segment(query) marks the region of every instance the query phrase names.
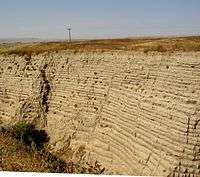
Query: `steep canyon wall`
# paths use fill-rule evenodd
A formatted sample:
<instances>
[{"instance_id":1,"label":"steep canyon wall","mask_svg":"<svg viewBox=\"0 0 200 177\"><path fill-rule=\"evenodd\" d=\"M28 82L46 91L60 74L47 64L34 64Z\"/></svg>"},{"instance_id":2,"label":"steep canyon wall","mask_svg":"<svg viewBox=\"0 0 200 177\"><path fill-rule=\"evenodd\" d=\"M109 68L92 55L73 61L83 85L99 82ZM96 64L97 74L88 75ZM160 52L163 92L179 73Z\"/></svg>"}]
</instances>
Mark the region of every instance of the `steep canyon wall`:
<instances>
[{"instance_id":1,"label":"steep canyon wall","mask_svg":"<svg viewBox=\"0 0 200 177\"><path fill-rule=\"evenodd\" d=\"M0 56L0 123L9 125L19 120L28 120L33 122L40 128L44 128L50 136L50 143L53 151L59 152L62 159L77 161L83 159L93 164L96 160L106 168L106 173L111 174L147 175L178 176L191 175L200 176L200 53L148 54L125 52L107 52L103 53L97 52L78 53L72 52L60 52L58 53L46 54L29 57L7 56Z\"/></svg>"}]
</instances>

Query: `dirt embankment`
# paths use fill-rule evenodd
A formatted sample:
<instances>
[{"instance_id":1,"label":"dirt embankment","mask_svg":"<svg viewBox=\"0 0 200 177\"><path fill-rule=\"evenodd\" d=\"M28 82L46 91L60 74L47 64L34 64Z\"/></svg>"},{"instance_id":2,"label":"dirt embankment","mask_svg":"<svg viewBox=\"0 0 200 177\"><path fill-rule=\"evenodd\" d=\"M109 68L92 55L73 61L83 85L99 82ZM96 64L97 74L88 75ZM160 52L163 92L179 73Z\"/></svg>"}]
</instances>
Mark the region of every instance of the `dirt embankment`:
<instances>
[{"instance_id":1,"label":"dirt embankment","mask_svg":"<svg viewBox=\"0 0 200 177\"><path fill-rule=\"evenodd\" d=\"M11 124L21 119L31 121L39 128L45 129L50 137L50 144L53 151L62 159L77 162L83 160L93 163L97 160L102 166L106 167L105 173L140 175L159 175L163 176L190 175L198 176L200 172L200 100L200 53L196 52L154 53L147 54L127 51L115 52L72 52L68 51L49 54L43 54L30 57L22 56L0 56L0 119L3 124Z\"/></svg>"}]
</instances>

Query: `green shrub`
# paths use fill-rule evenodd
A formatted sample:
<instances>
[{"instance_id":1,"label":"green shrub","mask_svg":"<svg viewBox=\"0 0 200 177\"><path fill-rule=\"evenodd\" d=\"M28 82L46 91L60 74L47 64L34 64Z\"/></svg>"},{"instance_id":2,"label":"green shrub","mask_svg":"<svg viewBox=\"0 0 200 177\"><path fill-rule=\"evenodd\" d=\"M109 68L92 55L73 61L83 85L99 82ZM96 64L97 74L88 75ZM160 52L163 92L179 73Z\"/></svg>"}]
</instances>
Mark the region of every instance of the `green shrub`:
<instances>
[{"instance_id":1,"label":"green shrub","mask_svg":"<svg viewBox=\"0 0 200 177\"><path fill-rule=\"evenodd\" d=\"M49 137L45 131L43 130L37 130L34 125L31 124L26 121L19 121L11 127L7 129L8 134L9 133L15 138L19 140L27 145L31 147L33 144L37 147L35 148L41 149L45 143L47 143L49 141Z\"/></svg>"},{"instance_id":2,"label":"green shrub","mask_svg":"<svg viewBox=\"0 0 200 177\"><path fill-rule=\"evenodd\" d=\"M23 140L23 136L29 131L32 129L32 125L25 121L20 121L18 122L8 129L11 134L16 138L21 140L21 141Z\"/></svg>"}]
</instances>

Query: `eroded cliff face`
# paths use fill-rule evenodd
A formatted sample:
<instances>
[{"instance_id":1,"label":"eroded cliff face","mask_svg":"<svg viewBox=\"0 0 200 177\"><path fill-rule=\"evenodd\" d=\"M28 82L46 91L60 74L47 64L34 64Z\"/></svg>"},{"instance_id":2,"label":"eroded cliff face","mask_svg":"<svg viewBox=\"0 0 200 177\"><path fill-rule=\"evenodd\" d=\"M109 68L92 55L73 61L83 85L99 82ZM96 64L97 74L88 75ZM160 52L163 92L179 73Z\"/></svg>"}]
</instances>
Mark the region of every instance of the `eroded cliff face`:
<instances>
[{"instance_id":1,"label":"eroded cliff face","mask_svg":"<svg viewBox=\"0 0 200 177\"><path fill-rule=\"evenodd\" d=\"M185 176L185 175L200 176L200 53L149 54L133 53L129 52L85 53L59 52L59 53L39 55L31 58L12 56L0 56L0 119L3 124L11 124L21 119L28 120L35 123L40 128L44 128L51 137L50 142L52 148L62 159L77 161L83 159L92 163L96 160L106 168L106 173L137 175Z\"/></svg>"}]
</instances>

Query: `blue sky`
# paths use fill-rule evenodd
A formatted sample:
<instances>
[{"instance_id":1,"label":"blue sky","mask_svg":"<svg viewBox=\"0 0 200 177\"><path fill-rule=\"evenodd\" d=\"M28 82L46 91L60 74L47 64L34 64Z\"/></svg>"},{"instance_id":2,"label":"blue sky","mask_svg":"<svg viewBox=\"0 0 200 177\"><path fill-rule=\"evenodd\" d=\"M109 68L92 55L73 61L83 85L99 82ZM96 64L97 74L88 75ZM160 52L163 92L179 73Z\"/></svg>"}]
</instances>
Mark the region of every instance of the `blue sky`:
<instances>
[{"instance_id":1,"label":"blue sky","mask_svg":"<svg viewBox=\"0 0 200 177\"><path fill-rule=\"evenodd\" d=\"M64 24L70 24L72 28L73 37L77 39L80 38L103 38L122 37L150 35L165 35L200 34L200 0L0 0L0 38L16 38L33 37L46 39L49 38L57 38L61 39L67 37L67 33L64 29Z\"/></svg>"}]
</instances>

